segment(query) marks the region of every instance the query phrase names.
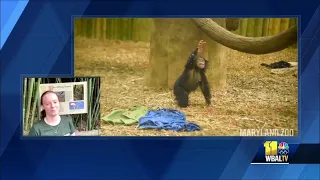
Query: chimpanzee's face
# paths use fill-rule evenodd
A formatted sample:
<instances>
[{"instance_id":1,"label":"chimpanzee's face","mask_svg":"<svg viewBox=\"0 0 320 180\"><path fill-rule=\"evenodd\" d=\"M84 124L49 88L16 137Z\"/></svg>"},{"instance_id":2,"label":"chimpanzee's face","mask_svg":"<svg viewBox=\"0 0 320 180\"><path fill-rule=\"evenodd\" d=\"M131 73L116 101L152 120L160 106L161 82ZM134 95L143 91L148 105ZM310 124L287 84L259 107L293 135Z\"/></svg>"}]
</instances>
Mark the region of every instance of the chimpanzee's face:
<instances>
[{"instance_id":1,"label":"chimpanzee's face","mask_svg":"<svg viewBox=\"0 0 320 180\"><path fill-rule=\"evenodd\" d=\"M204 69L206 65L206 63L203 57L199 56L198 55L197 62L197 67L201 69Z\"/></svg>"}]
</instances>

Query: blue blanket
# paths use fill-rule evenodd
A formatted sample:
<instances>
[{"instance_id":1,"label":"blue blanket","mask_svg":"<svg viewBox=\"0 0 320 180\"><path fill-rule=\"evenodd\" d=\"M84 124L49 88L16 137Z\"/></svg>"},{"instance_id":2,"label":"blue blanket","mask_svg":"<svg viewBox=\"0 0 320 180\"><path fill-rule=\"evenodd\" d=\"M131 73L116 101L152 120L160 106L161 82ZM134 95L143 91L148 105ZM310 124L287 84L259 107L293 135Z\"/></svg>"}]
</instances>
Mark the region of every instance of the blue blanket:
<instances>
[{"instance_id":1,"label":"blue blanket","mask_svg":"<svg viewBox=\"0 0 320 180\"><path fill-rule=\"evenodd\" d=\"M138 128L141 129L156 129L161 130L161 129L177 131L188 131L188 132L192 131L201 130L200 126L194 123L190 122L186 122L186 115L183 113L177 110L166 108L162 108L164 109L153 110L149 110L146 115L142 117L139 119Z\"/></svg>"}]
</instances>

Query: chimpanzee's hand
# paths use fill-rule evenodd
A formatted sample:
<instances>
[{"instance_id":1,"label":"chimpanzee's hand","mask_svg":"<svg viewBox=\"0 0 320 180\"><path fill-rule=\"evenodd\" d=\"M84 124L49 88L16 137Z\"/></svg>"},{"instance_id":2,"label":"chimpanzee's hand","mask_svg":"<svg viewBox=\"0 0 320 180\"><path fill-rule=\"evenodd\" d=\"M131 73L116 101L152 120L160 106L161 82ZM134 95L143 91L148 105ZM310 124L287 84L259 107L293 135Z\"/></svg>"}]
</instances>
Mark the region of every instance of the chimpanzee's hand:
<instances>
[{"instance_id":1,"label":"chimpanzee's hand","mask_svg":"<svg viewBox=\"0 0 320 180\"><path fill-rule=\"evenodd\" d=\"M203 40L200 40L198 44L198 53L203 53L203 49L205 48L203 48L205 43L207 43Z\"/></svg>"},{"instance_id":2,"label":"chimpanzee's hand","mask_svg":"<svg viewBox=\"0 0 320 180\"><path fill-rule=\"evenodd\" d=\"M205 46L203 45L207 43L203 40L200 40L198 44L198 48L203 48Z\"/></svg>"}]
</instances>

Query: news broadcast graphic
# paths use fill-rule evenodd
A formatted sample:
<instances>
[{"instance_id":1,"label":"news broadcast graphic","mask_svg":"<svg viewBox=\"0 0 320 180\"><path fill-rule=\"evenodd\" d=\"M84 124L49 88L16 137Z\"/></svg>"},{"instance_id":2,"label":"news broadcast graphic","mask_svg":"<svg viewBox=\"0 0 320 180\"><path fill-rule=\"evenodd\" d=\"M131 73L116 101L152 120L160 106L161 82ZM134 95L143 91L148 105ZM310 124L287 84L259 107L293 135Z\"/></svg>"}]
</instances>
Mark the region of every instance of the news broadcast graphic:
<instances>
[{"instance_id":1,"label":"news broadcast graphic","mask_svg":"<svg viewBox=\"0 0 320 180\"><path fill-rule=\"evenodd\" d=\"M288 143L284 142L277 143L279 142L275 141L267 141L264 143L265 155L265 161L263 162L252 162L255 163L283 163L288 164L289 156L289 147ZM258 158L260 158L259 155Z\"/></svg>"},{"instance_id":2,"label":"news broadcast graphic","mask_svg":"<svg viewBox=\"0 0 320 180\"><path fill-rule=\"evenodd\" d=\"M265 141L260 147L257 153L251 163L252 164L316 164L320 163L320 158L319 154L320 150L320 145L318 144L291 144L284 141Z\"/></svg>"},{"instance_id":3,"label":"news broadcast graphic","mask_svg":"<svg viewBox=\"0 0 320 180\"><path fill-rule=\"evenodd\" d=\"M113 179L157 179L210 180L215 179L228 180L232 179L287 180L298 179L319 180L319 129L320 105L319 101L320 65L319 55L320 35L320 12L319 1L277 1L273 0L251 1L208 1L204 0L192 1L139 1L135 0L115 1L74 0L70 1L41 1L37 0L15 1L1 1L1 20L0 87L1 103L0 179L8 180L37 180L54 179L58 180ZM288 93L283 89L273 88L285 81L298 80L298 101L291 103L284 97L279 97L278 101L285 102L291 106L299 106L294 111L288 110L287 106L278 107L271 103L261 104L271 111L277 110L292 120L298 108L298 121L291 122L298 132L294 137L234 137L239 135L239 125L246 125L245 120L254 123L272 123L267 119L250 112L255 118L242 117L231 123L228 118L219 125L216 121L217 111L213 111L213 121L203 122L216 128L226 126L236 133L228 137L201 137L197 136L193 137L144 136L138 137L104 137L61 137L27 138L21 136L23 111L22 100L22 74L27 74L31 77L74 77L76 66L73 22L75 16L83 18L190 18L233 18L239 16L246 18L261 17L298 18L298 54L296 58L299 62L298 77L274 74L270 71L268 83L259 82L262 88L268 86L270 91L279 91L279 93ZM287 142L289 147L288 164L250 164L257 153L261 153L261 162L265 162L265 141ZM96 75L97 69L103 75L112 71L120 72L124 66L136 72L142 70L124 65L132 56L117 56L120 52L116 47L114 53L105 55L112 57L110 66L97 65L90 75ZM254 76L250 70L268 71L268 69L259 65L256 55L249 60L252 69L246 70L241 66L234 68L244 72L233 79L235 83L248 87L256 83L247 80L246 76ZM216 100L212 101L213 107L237 115L234 111L247 105L240 101L234 101L228 90L225 97L231 99L227 104L239 107L223 109ZM177 46L166 46L177 42L174 38L182 38L181 33L174 33L172 40L164 39L164 43L155 45L168 47L167 51L161 52L164 56L172 50L181 49ZM110 51L109 47L99 49L89 44L91 52L82 54L92 61L100 59L90 55L95 52ZM292 59L285 56L267 59L268 63ZM102 86L115 84L113 78L107 79L102 77ZM283 128L292 128L283 123L284 117L273 121ZM181 42L180 44L193 50L194 42ZM103 130L107 133L119 134L117 127ZM247 90L237 96L247 95L248 100L256 100ZM117 93L130 92L127 88L132 84L125 84ZM277 98L260 93L260 100ZM191 99L191 103L200 105L204 103L204 98L199 96L199 103ZM238 58L230 60L242 63L244 59L239 52ZM112 96L104 96L102 98L106 106ZM199 39L205 37L190 33L185 35ZM146 100L160 100L164 97L160 92L155 98ZM224 94L214 91L214 100ZM145 53L147 47L141 46L138 51ZM231 64L226 53L224 64ZM136 58L132 65L140 64L140 60ZM171 30L173 26L165 26L164 31ZM134 83L143 76L138 77L129 82ZM122 77L132 77L129 72ZM195 117L203 113L195 111ZM275 76L281 80L277 81L272 80ZM214 62L211 67L219 68ZM272 24L279 24L279 21L272 21ZM141 69L149 64L141 64ZM258 112L260 106L253 107ZM207 107L199 110L207 112ZM159 75L166 76L160 70ZM230 91L239 91L233 87ZM265 115L271 114L262 110ZM141 44L133 41L133 45ZM91 66L83 63L83 67ZM255 76L256 80L263 76ZM221 56L212 51L213 55ZM256 26L262 23L258 20ZM96 32L102 32L99 27ZM183 32L191 30L184 28ZM123 44L113 44L118 47ZM241 76L244 81L238 81ZM110 91L116 89L111 86ZM153 70L158 70L155 65ZM287 17L293 14L297 16ZM186 55L181 55L181 59Z\"/></svg>"}]
</instances>

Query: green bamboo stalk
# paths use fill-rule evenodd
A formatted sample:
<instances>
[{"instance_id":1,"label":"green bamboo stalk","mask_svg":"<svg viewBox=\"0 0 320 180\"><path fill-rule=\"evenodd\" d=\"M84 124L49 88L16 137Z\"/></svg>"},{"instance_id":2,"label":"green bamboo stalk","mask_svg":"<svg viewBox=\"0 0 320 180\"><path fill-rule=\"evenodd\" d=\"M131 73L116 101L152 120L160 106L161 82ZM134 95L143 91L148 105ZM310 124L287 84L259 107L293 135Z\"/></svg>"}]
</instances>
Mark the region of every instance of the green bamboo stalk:
<instances>
[{"instance_id":1,"label":"green bamboo stalk","mask_svg":"<svg viewBox=\"0 0 320 180\"><path fill-rule=\"evenodd\" d=\"M82 25L83 21L81 19L83 18L78 18L76 19L75 19L77 23L78 35L79 36L83 36L83 30Z\"/></svg>"},{"instance_id":2,"label":"green bamboo stalk","mask_svg":"<svg viewBox=\"0 0 320 180\"><path fill-rule=\"evenodd\" d=\"M148 41L148 32L147 34L148 30L147 31L148 27L148 18L140 18L139 21L139 32L138 30L139 37L138 41L142 41L144 42Z\"/></svg>"},{"instance_id":3,"label":"green bamboo stalk","mask_svg":"<svg viewBox=\"0 0 320 180\"><path fill-rule=\"evenodd\" d=\"M62 83L62 82L61 78L56 78L55 80L56 82L54 83Z\"/></svg>"},{"instance_id":4,"label":"green bamboo stalk","mask_svg":"<svg viewBox=\"0 0 320 180\"><path fill-rule=\"evenodd\" d=\"M242 36L246 36L247 28L248 19L247 18L244 18L240 19L241 24L240 22L240 35Z\"/></svg>"},{"instance_id":5,"label":"green bamboo stalk","mask_svg":"<svg viewBox=\"0 0 320 180\"><path fill-rule=\"evenodd\" d=\"M106 27L107 31L106 29L106 38L109 40L113 39L112 38L112 19L111 18L107 18L107 22Z\"/></svg>"},{"instance_id":6,"label":"green bamboo stalk","mask_svg":"<svg viewBox=\"0 0 320 180\"><path fill-rule=\"evenodd\" d=\"M295 25L296 25L297 21L298 18L290 18L289 27L291 27Z\"/></svg>"},{"instance_id":7,"label":"green bamboo stalk","mask_svg":"<svg viewBox=\"0 0 320 180\"><path fill-rule=\"evenodd\" d=\"M117 37L116 40L121 40L122 42L123 38L123 19L125 18L117 18L117 31L116 29L117 33Z\"/></svg>"},{"instance_id":8,"label":"green bamboo stalk","mask_svg":"<svg viewBox=\"0 0 320 180\"><path fill-rule=\"evenodd\" d=\"M92 28L91 30L92 26L92 19L91 18L87 18L87 24L86 29L87 27L86 32L86 37L91 38L92 38Z\"/></svg>"},{"instance_id":9,"label":"green bamboo stalk","mask_svg":"<svg viewBox=\"0 0 320 180\"><path fill-rule=\"evenodd\" d=\"M103 30L103 18L98 18L97 23L97 27L96 25L97 29L97 39L101 40L105 38L103 38L103 32L102 34Z\"/></svg>"},{"instance_id":10,"label":"green bamboo stalk","mask_svg":"<svg viewBox=\"0 0 320 180\"><path fill-rule=\"evenodd\" d=\"M253 37L254 36L254 32L255 20L254 18L248 18L247 29L246 36L249 37Z\"/></svg>"},{"instance_id":11,"label":"green bamboo stalk","mask_svg":"<svg viewBox=\"0 0 320 180\"><path fill-rule=\"evenodd\" d=\"M125 40L130 40L130 31L129 33L130 29L130 18L126 18L124 26Z\"/></svg>"},{"instance_id":12,"label":"green bamboo stalk","mask_svg":"<svg viewBox=\"0 0 320 180\"><path fill-rule=\"evenodd\" d=\"M255 25L254 36L257 37L261 37L263 34L263 23L264 19L262 18L256 18L255 21Z\"/></svg>"},{"instance_id":13,"label":"green bamboo stalk","mask_svg":"<svg viewBox=\"0 0 320 180\"><path fill-rule=\"evenodd\" d=\"M90 105L91 111L90 109L91 116L89 124L90 122L90 129L91 131L94 127L94 101L96 97L95 98L96 86L96 78L90 78L91 80L91 101Z\"/></svg>"},{"instance_id":14,"label":"green bamboo stalk","mask_svg":"<svg viewBox=\"0 0 320 180\"><path fill-rule=\"evenodd\" d=\"M99 114L96 114L94 117L92 124L92 128L93 127L92 129L95 129L99 128L99 123L100 117L99 119ZM98 111L94 111L98 113L100 112ZM98 109L100 106L97 106Z\"/></svg>"},{"instance_id":15,"label":"green bamboo stalk","mask_svg":"<svg viewBox=\"0 0 320 180\"><path fill-rule=\"evenodd\" d=\"M263 21L263 31L262 36L268 36L269 22L269 18L264 18Z\"/></svg>"},{"instance_id":16,"label":"green bamboo stalk","mask_svg":"<svg viewBox=\"0 0 320 180\"><path fill-rule=\"evenodd\" d=\"M102 22L103 21L102 25L103 23L102 28L102 36L104 40L107 39L107 18L103 18Z\"/></svg>"},{"instance_id":17,"label":"green bamboo stalk","mask_svg":"<svg viewBox=\"0 0 320 180\"><path fill-rule=\"evenodd\" d=\"M87 18L81 18L82 30L82 35L83 37L87 37L87 30L86 32L87 28Z\"/></svg>"},{"instance_id":18,"label":"green bamboo stalk","mask_svg":"<svg viewBox=\"0 0 320 180\"><path fill-rule=\"evenodd\" d=\"M100 119L99 117L100 113L100 93L99 86L100 85L96 84L97 93L97 97L94 105L94 121L95 119L94 123L94 127L96 127L97 123L99 123Z\"/></svg>"},{"instance_id":19,"label":"green bamboo stalk","mask_svg":"<svg viewBox=\"0 0 320 180\"><path fill-rule=\"evenodd\" d=\"M132 40L132 24L133 18L129 18L127 22L127 38L128 40Z\"/></svg>"},{"instance_id":20,"label":"green bamboo stalk","mask_svg":"<svg viewBox=\"0 0 320 180\"><path fill-rule=\"evenodd\" d=\"M115 19L113 18L111 18L111 23L110 27L111 31L111 40L114 40L115 38L115 31L114 33L115 27L114 29L115 25Z\"/></svg>"},{"instance_id":21,"label":"green bamboo stalk","mask_svg":"<svg viewBox=\"0 0 320 180\"><path fill-rule=\"evenodd\" d=\"M92 25L91 30L92 34L92 38L95 39L97 38L96 30L97 18L93 18L91 19L92 21Z\"/></svg>"},{"instance_id":22,"label":"green bamboo stalk","mask_svg":"<svg viewBox=\"0 0 320 180\"><path fill-rule=\"evenodd\" d=\"M88 108L87 123L87 130L91 130L91 113L92 115L91 111L92 107L91 109L92 99L92 88L91 90L92 83L91 78L88 78L87 83L88 81Z\"/></svg>"},{"instance_id":23,"label":"green bamboo stalk","mask_svg":"<svg viewBox=\"0 0 320 180\"><path fill-rule=\"evenodd\" d=\"M281 24L281 18L274 18L273 25L273 33L272 34L274 35L279 33L280 32Z\"/></svg>"},{"instance_id":24,"label":"green bamboo stalk","mask_svg":"<svg viewBox=\"0 0 320 180\"><path fill-rule=\"evenodd\" d=\"M31 78L29 82L30 84L29 83L28 94L27 104L26 113L25 120L25 124L24 126L25 130L28 130L29 124L29 118L30 112L31 100L33 92L33 88L35 80L35 78Z\"/></svg>"},{"instance_id":25,"label":"green bamboo stalk","mask_svg":"<svg viewBox=\"0 0 320 180\"><path fill-rule=\"evenodd\" d=\"M91 104L90 102L91 111L90 109L91 114L90 123L89 121L90 125L90 129L91 131L94 127L95 117L94 111L95 113L94 104L95 101L93 101L97 98L95 96L96 88L96 78L91 78L92 82L91 87L92 85L91 98Z\"/></svg>"},{"instance_id":26,"label":"green bamboo stalk","mask_svg":"<svg viewBox=\"0 0 320 180\"><path fill-rule=\"evenodd\" d=\"M268 36L274 35L273 34L273 30L274 22L275 18L269 18L268 31Z\"/></svg>"},{"instance_id":27,"label":"green bamboo stalk","mask_svg":"<svg viewBox=\"0 0 320 180\"><path fill-rule=\"evenodd\" d=\"M282 32L288 29L290 25L290 18L281 18L280 27L280 32Z\"/></svg>"},{"instance_id":28,"label":"green bamboo stalk","mask_svg":"<svg viewBox=\"0 0 320 180\"><path fill-rule=\"evenodd\" d=\"M81 28L82 24L81 18L75 18L74 21L74 32L75 36L82 36L82 26Z\"/></svg>"},{"instance_id":29,"label":"green bamboo stalk","mask_svg":"<svg viewBox=\"0 0 320 180\"><path fill-rule=\"evenodd\" d=\"M139 18L133 18L132 21L131 26L132 34L131 32L132 36L132 40L134 41L138 41L138 37L137 33L138 29L137 26L138 28L138 23L139 19L138 21Z\"/></svg>"},{"instance_id":30,"label":"green bamboo stalk","mask_svg":"<svg viewBox=\"0 0 320 180\"><path fill-rule=\"evenodd\" d=\"M36 88L34 98L32 109L31 118L30 124L33 124L35 116L36 116L36 108L38 103L39 97L39 91L41 80L41 78L36 78L38 79L37 82L36 86L34 87Z\"/></svg>"},{"instance_id":31,"label":"green bamboo stalk","mask_svg":"<svg viewBox=\"0 0 320 180\"><path fill-rule=\"evenodd\" d=\"M26 100L27 86L27 82L28 84L27 78L24 78L23 89L23 120L25 120L24 117L25 119L25 114L26 104Z\"/></svg>"},{"instance_id":32,"label":"green bamboo stalk","mask_svg":"<svg viewBox=\"0 0 320 180\"><path fill-rule=\"evenodd\" d=\"M115 33L116 35L115 30L115 18L112 18L111 24L112 34L111 40L115 40Z\"/></svg>"},{"instance_id":33,"label":"green bamboo stalk","mask_svg":"<svg viewBox=\"0 0 320 180\"><path fill-rule=\"evenodd\" d=\"M114 38L115 40L119 40L119 32L120 34L119 29L119 23L120 19L118 18L114 18L114 28L113 26L114 30Z\"/></svg>"},{"instance_id":34,"label":"green bamboo stalk","mask_svg":"<svg viewBox=\"0 0 320 180\"><path fill-rule=\"evenodd\" d=\"M96 109L100 102L100 91L98 85L98 83L95 83L96 94L97 98L96 96L96 101L94 103L94 111L95 111L94 115L96 115L97 111L96 113L97 109Z\"/></svg>"}]
</instances>

